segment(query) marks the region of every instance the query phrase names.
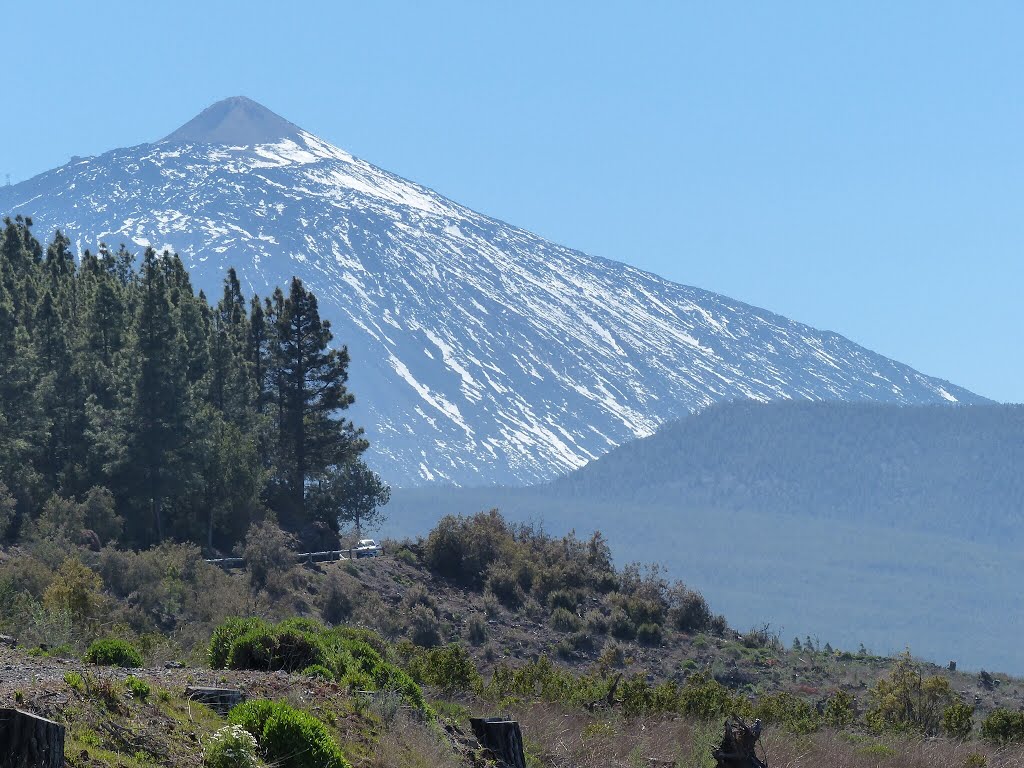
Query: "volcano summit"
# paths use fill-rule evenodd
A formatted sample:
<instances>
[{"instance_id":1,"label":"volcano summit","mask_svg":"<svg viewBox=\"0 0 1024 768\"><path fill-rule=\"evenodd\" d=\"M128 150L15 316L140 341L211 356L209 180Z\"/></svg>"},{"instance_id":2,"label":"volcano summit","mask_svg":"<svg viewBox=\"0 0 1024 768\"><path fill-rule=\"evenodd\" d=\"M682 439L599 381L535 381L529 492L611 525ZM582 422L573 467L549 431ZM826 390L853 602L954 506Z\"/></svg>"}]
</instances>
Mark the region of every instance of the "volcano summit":
<instances>
[{"instance_id":1,"label":"volcano summit","mask_svg":"<svg viewBox=\"0 0 1024 768\"><path fill-rule=\"evenodd\" d=\"M332 321L336 342L348 345L352 358L353 419L368 428L370 464L394 485L530 483L576 468L627 440L650 434L663 422L715 402L739 398L868 400L904 403L977 402L984 399L828 333L716 294L664 280L656 275L569 249L483 215L350 155L248 99L237 97L216 103L161 141L80 159L0 191L0 212L32 216L40 238L59 228L82 250L105 244L177 250L206 294L217 297L226 269L234 265L244 286L262 296L297 275L318 295L322 314Z\"/></svg>"}]
</instances>

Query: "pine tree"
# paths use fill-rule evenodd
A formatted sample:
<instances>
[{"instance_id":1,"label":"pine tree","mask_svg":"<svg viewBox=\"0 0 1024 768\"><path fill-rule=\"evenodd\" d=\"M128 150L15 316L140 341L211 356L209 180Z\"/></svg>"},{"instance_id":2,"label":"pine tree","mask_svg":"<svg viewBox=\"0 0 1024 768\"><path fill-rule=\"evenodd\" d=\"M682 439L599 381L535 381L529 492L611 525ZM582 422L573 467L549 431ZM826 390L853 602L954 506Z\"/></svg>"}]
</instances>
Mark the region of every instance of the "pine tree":
<instances>
[{"instance_id":1,"label":"pine tree","mask_svg":"<svg viewBox=\"0 0 1024 768\"><path fill-rule=\"evenodd\" d=\"M139 288L141 292L135 325L131 361L133 369L131 399L125 411L125 429L128 448L124 479L129 487L137 515L128 521L135 524L134 535L142 542L162 541L166 534L168 501L180 492L181 456L186 438L186 410L188 395L186 375L189 356L185 336L177 327L167 277L166 263L151 249L147 249L142 266ZM147 508L156 536L147 531L140 512Z\"/></svg>"},{"instance_id":2,"label":"pine tree","mask_svg":"<svg viewBox=\"0 0 1024 768\"><path fill-rule=\"evenodd\" d=\"M307 482L324 475L330 467L341 466L357 458L366 445L359 431L339 414L355 401L346 387L349 358L347 349L334 350L329 347L332 338L329 323L321 320L315 295L307 291L299 279L293 277L288 299L279 299L280 293L275 294L275 318L274 376L279 417L278 466L290 513L298 520L309 520L305 502Z\"/></svg>"}]
</instances>

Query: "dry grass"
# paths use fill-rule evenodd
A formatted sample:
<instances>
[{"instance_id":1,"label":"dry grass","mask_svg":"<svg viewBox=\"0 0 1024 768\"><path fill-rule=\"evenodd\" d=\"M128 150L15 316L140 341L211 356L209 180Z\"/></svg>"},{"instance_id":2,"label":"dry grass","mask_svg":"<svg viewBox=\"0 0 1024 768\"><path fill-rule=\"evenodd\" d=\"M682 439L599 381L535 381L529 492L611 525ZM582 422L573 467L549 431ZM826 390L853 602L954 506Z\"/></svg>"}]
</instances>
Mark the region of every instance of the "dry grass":
<instances>
[{"instance_id":1,"label":"dry grass","mask_svg":"<svg viewBox=\"0 0 1024 768\"><path fill-rule=\"evenodd\" d=\"M465 768L466 764L465 759L454 750L450 741L427 725L401 712L392 722L386 724L372 753L366 760L358 762L361 768Z\"/></svg>"},{"instance_id":2,"label":"dry grass","mask_svg":"<svg viewBox=\"0 0 1024 768\"><path fill-rule=\"evenodd\" d=\"M679 718L624 720L616 713L585 713L542 704L517 708L513 714L521 722L528 750L539 765L557 768L637 768L671 764L678 768L715 768L709 752L721 737L721 725L717 723L700 723ZM924 739L917 737L883 736L827 731L801 736L770 728L761 739L770 768L1024 768L1024 746L998 748L979 741L960 743L945 739Z\"/></svg>"}]
</instances>

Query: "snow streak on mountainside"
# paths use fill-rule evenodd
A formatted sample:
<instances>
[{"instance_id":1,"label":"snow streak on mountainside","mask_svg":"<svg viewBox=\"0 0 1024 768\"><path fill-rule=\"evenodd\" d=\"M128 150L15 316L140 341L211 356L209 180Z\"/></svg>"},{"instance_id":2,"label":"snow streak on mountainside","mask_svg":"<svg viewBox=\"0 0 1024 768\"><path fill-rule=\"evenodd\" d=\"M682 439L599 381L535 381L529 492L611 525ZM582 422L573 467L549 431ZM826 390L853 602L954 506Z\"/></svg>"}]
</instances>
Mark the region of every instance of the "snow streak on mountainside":
<instances>
[{"instance_id":1,"label":"snow streak on mountainside","mask_svg":"<svg viewBox=\"0 0 1024 768\"><path fill-rule=\"evenodd\" d=\"M864 349L848 340L700 289L676 284L631 267L574 251L477 213L350 155L244 98L218 103L163 140L72 162L0 192L0 213L31 215L41 238L60 227L81 250L103 243L176 250L191 270L194 282L216 301L226 269L233 265L249 290L264 295L296 274L314 290L338 340L352 352L352 387L358 401L352 415L373 440L369 462L395 485L530 483L573 469L631 438L649 435L664 421L719 400L792 398L890 401L903 403L974 402L982 398Z\"/></svg>"}]
</instances>

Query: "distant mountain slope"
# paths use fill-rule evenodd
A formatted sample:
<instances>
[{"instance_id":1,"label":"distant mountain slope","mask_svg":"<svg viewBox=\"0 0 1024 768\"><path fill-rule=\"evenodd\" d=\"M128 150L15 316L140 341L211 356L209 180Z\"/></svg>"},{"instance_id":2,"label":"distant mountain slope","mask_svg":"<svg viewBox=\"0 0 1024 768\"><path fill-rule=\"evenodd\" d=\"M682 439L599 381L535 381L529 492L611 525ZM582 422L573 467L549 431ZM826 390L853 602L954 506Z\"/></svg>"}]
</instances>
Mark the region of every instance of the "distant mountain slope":
<instances>
[{"instance_id":1,"label":"distant mountain slope","mask_svg":"<svg viewBox=\"0 0 1024 768\"><path fill-rule=\"evenodd\" d=\"M393 512L401 519L406 499L415 500L416 515L428 519L451 510L469 511L491 505L567 525L585 525L595 504L622 509L622 526L642 517L659 537L694 510L717 510L757 515L769 525L776 516L862 523L906 530L926 530L1003 545L1024 539L1024 405L1001 405L904 407L887 404L828 402L791 402L761 403L740 401L714 406L664 426L652 436L626 443L582 468L546 484L523 488L436 489L399 493ZM665 520L649 513L656 508Z\"/></svg>"},{"instance_id":2,"label":"distant mountain slope","mask_svg":"<svg viewBox=\"0 0 1024 768\"><path fill-rule=\"evenodd\" d=\"M754 511L768 519L775 515L795 515L952 532L971 538L1019 538L1024 508L1024 406L908 407L862 403L737 403L716 406L665 426L651 437L627 443L585 467L545 486L542 493L556 499L599 499L639 505L674 504L682 511L694 507Z\"/></svg>"},{"instance_id":3,"label":"distant mountain slope","mask_svg":"<svg viewBox=\"0 0 1024 768\"><path fill-rule=\"evenodd\" d=\"M618 561L661 562L672 576L700 585L710 600L742 628L769 621L787 637L808 633L848 648L862 642L879 651L911 650L937 660L955 658L970 668L993 667L1024 671L1024 653L1014 639L1024 630L1024 562L1019 555L1024 536L1024 406L911 407L858 403L740 403L719 405L666 426L652 437L625 444L584 468L548 484L527 488L428 488L397 491L389 504L387 534L401 537L429 530L441 515L498 508L510 519L538 522L553 533L603 531Z\"/></svg>"},{"instance_id":4,"label":"distant mountain slope","mask_svg":"<svg viewBox=\"0 0 1024 768\"><path fill-rule=\"evenodd\" d=\"M368 461L395 485L525 483L549 480L695 409L726 399L839 399L908 403L979 402L983 398L871 352L836 334L820 331L736 301L568 249L466 208L354 157L245 98L233 98L212 106L162 141L82 159L0 191L0 212L33 216L41 237L60 227L81 250L108 243L179 251L198 286L217 296L226 268L235 266L245 286L263 295L297 274L316 292L337 336L352 351L352 387L359 399L352 417L366 425L373 445Z\"/></svg>"}]
</instances>

